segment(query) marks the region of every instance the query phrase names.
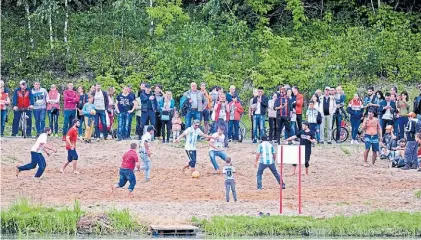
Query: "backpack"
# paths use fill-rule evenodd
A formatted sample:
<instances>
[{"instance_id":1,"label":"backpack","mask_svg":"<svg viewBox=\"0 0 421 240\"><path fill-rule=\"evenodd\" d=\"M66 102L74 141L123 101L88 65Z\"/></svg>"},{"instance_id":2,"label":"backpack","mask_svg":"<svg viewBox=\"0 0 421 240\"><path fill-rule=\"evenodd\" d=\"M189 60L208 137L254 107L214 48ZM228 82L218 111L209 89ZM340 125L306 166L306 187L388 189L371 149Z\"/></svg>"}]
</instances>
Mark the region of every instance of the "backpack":
<instances>
[{"instance_id":1,"label":"backpack","mask_svg":"<svg viewBox=\"0 0 421 240\"><path fill-rule=\"evenodd\" d=\"M189 99L185 96L182 96L180 100L180 106L179 104L180 114L182 116L186 116L189 109L189 101L186 101Z\"/></svg>"},{"instance_id":2,"label":"backpack","mask_svg":"<svg viewBox=\"0 0 421 240\"><path fill-rule=\"evenodd\" d=\"M317 124L321 124L322 122L322 116L320 112L318 110L318 113L316 119Z\"/></svg>"}]
</instances>

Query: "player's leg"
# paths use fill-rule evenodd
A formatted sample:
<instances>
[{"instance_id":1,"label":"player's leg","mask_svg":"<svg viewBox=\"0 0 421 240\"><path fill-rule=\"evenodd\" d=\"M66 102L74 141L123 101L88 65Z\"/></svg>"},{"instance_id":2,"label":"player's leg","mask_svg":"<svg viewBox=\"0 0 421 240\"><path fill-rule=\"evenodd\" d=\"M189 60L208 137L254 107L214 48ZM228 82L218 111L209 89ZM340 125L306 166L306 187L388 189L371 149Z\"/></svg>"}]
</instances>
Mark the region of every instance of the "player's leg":
<instances>
[{"instance_id":1,"label":"player's leg","mask_svg":"<svg viewBox=\"0 0 421 240\"><path fill-rule=\"evenodd\" d=\"M230 184L229 180L225 180L225 185L226 197L226 201L229 202L230 185Z\"/></svg>"},{"instance_id":2,"label":"player's leg","mask_svg":"<svg viewBox=\"0 0 421 240\"><path fill-rule=\"evenodd\" d=\"M128 180L128 169L121 169L120 167L119 174L119 182L115 185L112 187L112 191L117 188L121 188L124 187Z\"/></svg>"},{"instance_id":3,"label":"player's leg","mask_svg":"<svg viewBox=\"0 0 421 240\"><path fill-rule=\"evenodd\" d=\"M127 177L127 178L129 182L129 186L128 188L129 192L129 196L131 196L133 191L136 184L136 178L134 173L133 170L129 170Z\"/></svg>"},{"instance_id":4,"label":"player's leg","mask_svg":"<svg viewBox=\"0 0 421 240\"><path fill-rule=\"evenodd\" d=\"M372 158L372 163L374 166L377 156L377 152L379 152L379 139L377 135L372 141L373 141L372 144L372 149L373 153Z\"/></svg>"},{"instance_id":5,"label":"player's leg","mask_svg":"<svg viewBox=\"0 0 421 240\"><path fill-rule=\"evenodd\" d=\"M237 202L237 196L235 182L234 180L230 180L232 181L231 184L231 188L233 196L234 201Z\"/></svg>"},{"instance_id":6,"label":"player's leg","mask_svg":"<svg viewBox=\"0 0 421 240\"><path fill-rule=\"evenodd\" d=\"M16 166L16 176L18 176L19 172L34 169L38 163L37 154L36 152L31 152L31 162L22 166Z\"/></svg>"},{"instance_id":7,"label":"player's leg","mask_svg":"<svg viewBox=\"0 0 421 240\"><path fill-rule=\"evenodd\" d=\"M196 162L197 154L196 150L192 150L190 154L191 158L191 162L189 164L191 171L192 174L195 170L195 168Z\"/></svg>"},{"instance_id":8,"label":"player's leg","mask_svg":"<svg viewBox=\"0 0 421 240\"><path fill-rule=\"evenodd\" d=\"M64 173L64 171L68 165L72 162L73 159L72 158L71 150L67 150L68 154L67 158L67 162L65 162L62 166L60 170L61 173Z\"/></svg>"},{"instance_id":9,"label":"player's leg","mask_svg":"<svg viewBox=\"0 0 421 240\"><path fill-rule=\"evenodd\" d=\"M219 167L216 161L216 151L212 150L208 152L210 153L209 154L210 160L213 166L215 171L218 171L219 169Z\"/></svg>"},{"instance_id":10,"label":"player's leg","mask_svg":"<svg viewBox=\"0 0 421 240\"><path fill-rule=\"evenodd\" d=\"M306 154L305 159L305 169L306 173L305 173L307 177L309 174L309 170L308 172L310 158L310 154Z\"/></svg>"},{"instance_id":11,"label":"player's leg","mask_svg":"<svg viewBox=\"0 0 421 240\"><path fill-rule=\"evenodd\" d=\"M76 151L76 149L74 149L72 154L72 158L73 162L72 160L73 172L75 174L79 174L79 171L78 173L77 169L78 155Z\"/></svg>"},{"instance_id":12,"label":"player's leg","mask_svg":"<svg viewBox=\"0 0 421 240\"><path fill-rule=\"evenodd\" d=\"M265 164L259 163L259 164L256 176L257 178L257 189L262 189L262 178L263 172L267 167L267 165Z\"/></svg>"},{"instance_id":13,"label":"player's leg","mask_svg":"<svg viewBox=\"0 0 421 240\"><path fill-rule=\"evenodd\" d=\"M38 165L38 169L35 175L36 179L37 178L41 177L46 167L46 162L44 156L40 153L37 154Z\"/></svg>"}]
</instances>

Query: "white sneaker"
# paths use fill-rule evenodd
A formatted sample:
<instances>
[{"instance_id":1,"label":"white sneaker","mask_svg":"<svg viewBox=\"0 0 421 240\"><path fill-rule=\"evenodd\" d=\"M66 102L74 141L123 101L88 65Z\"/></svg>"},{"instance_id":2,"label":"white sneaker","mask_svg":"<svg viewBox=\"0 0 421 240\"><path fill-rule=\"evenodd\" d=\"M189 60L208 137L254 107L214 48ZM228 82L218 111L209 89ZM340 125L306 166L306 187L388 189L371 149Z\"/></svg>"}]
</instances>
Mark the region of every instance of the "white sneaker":
<instances>
[{"instance_id":1,"label":"white sneaker","mask_svg":"<svg viewBox=\"0 0 421 240\"><path fill-rule=\"evenodd\" d=\"M357 144L359 144L358 140L355 140L355 144L359 145Z\"/></svg>"},{"instance_id":2,"label":"white sneaker","mask_svg":"<svg viewBox=\"0 0 421 240\"><path fill-rule=\"evenodd\" d=\"M351 140L351 144L355 144L355 140Z\"/></svg>"}]
</instances>

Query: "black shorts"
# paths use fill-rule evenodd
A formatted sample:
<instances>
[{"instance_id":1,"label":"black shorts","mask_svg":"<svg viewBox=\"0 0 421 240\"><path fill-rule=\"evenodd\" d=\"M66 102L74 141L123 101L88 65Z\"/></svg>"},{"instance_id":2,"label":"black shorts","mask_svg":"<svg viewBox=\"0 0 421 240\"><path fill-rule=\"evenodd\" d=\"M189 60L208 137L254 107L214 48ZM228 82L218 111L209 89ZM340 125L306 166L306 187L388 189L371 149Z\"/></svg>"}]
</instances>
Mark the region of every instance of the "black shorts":
<instances>
[{"instance_id":1,"label":"black shorts","mask_svg":"<svg viewBox=\"0 0 421 240\"><path fill-rule=\"evenodd\" d=\"M209 122L210 118L210 111L208 109L204 109L201 114L201 120L206 121L204 122Z\"/></svg>"},{"instance_id":2,"label":"black shorts","mask_svg":"<svg viewBox=\"0 0 421 240\"><path fill-rule=\"evenodd\" d=\"M188 154L189 161L189 165L191 168L195 168L196 162L196 150L186 150L187 156Z\"/></svg>"},{"instance_id":3,"label":"black shorts","mask_svg":"<svg viewBox=\"0 0 421 240\"><path fill-rule=\"evenodd\" d=\"M78 160L78 155L76 151L76 149L72 150L68 150L68 156L67 158L68 162L72 162L74 160Z\"/></svg>"}]
</instances>

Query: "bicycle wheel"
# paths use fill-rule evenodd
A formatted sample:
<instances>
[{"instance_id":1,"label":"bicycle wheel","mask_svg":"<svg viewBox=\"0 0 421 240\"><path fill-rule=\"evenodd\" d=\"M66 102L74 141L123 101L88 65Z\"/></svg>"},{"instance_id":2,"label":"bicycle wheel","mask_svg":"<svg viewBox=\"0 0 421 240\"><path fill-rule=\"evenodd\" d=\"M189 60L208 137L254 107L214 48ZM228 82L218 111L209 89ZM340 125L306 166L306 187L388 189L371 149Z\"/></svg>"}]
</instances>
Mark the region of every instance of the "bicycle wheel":
<instances>
[{"instance_id":1,"label":"bicycle wheel","mask_svg":"<svg viewBox=\"0 0 421 240\"><path fill-rule=\"evenodd\" d=\"M342 143L346 141L347 141L347 140L349 136L349 132L347 128L343 127L341 127L340 138L338 141L336 138L337 129L335 128L332 132L332 139L334 139L334 140L339 142Z\"/></svg>"},{"instance_id":2,"label":"bicycle wheel","mask_svg":"<svg viewBox=\"0 0 421 240\"><path fill-rule=\"evenodd\" d=\"M22 114L21 121L22 121L21 126L22 126L21 131L22 129L22 134L23 138L26 138L27 136L26 129L27 131L27 123L26 114Z\"/></svg>"},{"instance_id":3,"label":"bicycle wheel","mask_svg":"<svg viewBox=\"0 0 421 240\"><path fill-rule=\"evenodd\" d=\"M239 137L238 141L241 142L246 138L246 131L247 131L245 126L243 122L240 121L239 126Z\"/></svg>"}]
</instances>

